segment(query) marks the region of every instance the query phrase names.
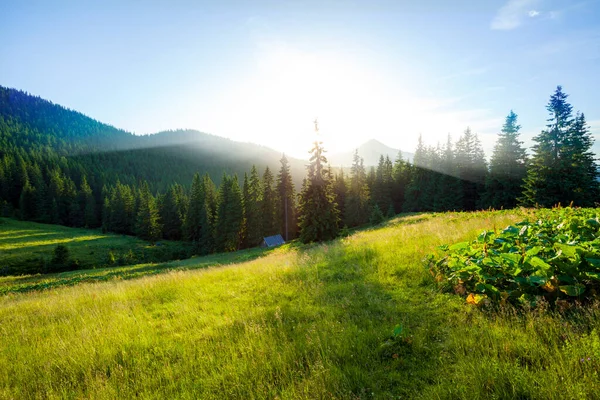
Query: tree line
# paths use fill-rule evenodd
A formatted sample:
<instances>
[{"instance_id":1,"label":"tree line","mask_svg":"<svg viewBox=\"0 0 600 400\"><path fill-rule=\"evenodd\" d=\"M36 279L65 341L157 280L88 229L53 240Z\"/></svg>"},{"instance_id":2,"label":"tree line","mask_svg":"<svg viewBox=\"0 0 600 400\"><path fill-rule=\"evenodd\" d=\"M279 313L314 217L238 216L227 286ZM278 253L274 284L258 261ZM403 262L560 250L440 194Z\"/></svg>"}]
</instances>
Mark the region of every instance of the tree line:
<instances>
[{"instance_id":1,"label":"tree line","mask_svg":"<svg viewBox=\"0 0 600 400\"><path fill-rule=\"evenodd\" d=\"M15 146L0 153L0 209L4 215L13 215L28 220L79 227L101 228L105 231L133 235L153 242L162 239L191 241L198 255L258 246L263 237L278 234L289 240L298 237L305 243L335 238L342 227L352 228L369 223L375 224L401 212L466 210L512 208L519 205L549 207L557 205L595 206L599 193L598 168L592 151L593 139L583 113L574 113L560 85L552 95L547 106L549 117L547 127L534 138L535 144L529 157L521 141L517 115L511 111L506 118L488 164L478 136L468 128L454 143L450 135L444 145L426 146L420 137L412 162L402 159L401 151L395 160L381 156L378 166L367 169L357 152L349 172L334 170L328 164L322 142L315 141L301 190L296 194L287 158L283 156L276 176L268 167L259 172L255 166L245 173L241 182L236 174L224 173L217 187L209 174L195 174L188 187L174 182L164 191L153 190L149 181L127 182L102 182L102 176L84 164L74 164L45 145L26 149ZM0 120L0 133L5 132L3 138L20 133L17 124Z\"/></svg>"}]
</instances>

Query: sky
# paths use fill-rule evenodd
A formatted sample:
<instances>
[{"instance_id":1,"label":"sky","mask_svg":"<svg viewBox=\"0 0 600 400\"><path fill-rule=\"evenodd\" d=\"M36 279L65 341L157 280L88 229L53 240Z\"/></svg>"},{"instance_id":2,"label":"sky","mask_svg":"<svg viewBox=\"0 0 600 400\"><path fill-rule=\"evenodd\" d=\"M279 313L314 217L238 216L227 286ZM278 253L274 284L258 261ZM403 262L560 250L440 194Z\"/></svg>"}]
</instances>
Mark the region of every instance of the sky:
<instances>
[{"instance_id":1,"label":"sky","mask_svg":"<svg viewBox=\"0 0 600 400\"><path fill-rule=\"evenodd\" d=\"M506 115L513 109L519 116L523 141L528 147L549 118L545 107L556 86L561 84L575 110L584 112L596 139L595 152L600 153L600 0L502 0L498 1L386 0L168 1L23 1L0 0L0 85L20 89L81 112L96 119L140 135L171 129L195 129L236 140L262 144L296 157L305 158L315 137L313 120L319 118L319 136L330 153L351 150L371 138L404 151L414 152L419 135L429 144L445 143L448 133L455 141L467 127L477 132L489 157Z\"/></svg>"}]
</instances>

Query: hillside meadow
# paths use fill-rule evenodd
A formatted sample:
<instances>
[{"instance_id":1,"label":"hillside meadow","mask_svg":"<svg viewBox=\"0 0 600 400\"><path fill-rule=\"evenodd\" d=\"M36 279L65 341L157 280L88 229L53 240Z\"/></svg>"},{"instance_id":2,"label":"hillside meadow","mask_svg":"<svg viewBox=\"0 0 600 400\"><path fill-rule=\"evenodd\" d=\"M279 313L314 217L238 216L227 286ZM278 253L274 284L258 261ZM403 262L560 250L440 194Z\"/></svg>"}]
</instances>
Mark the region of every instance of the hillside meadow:
<instances>
[{"instance_id":1,"label":"hillside meadow","mask_svg":"<svg viewBox=\"0 0 600 400\"><path fill-rule=\"evenodd\" d=\"M118 275L98 282L85 282L85 276L100 270L77 271L84 282L74 286L48 285L46 289L0 296L0 398L183 398L294 399L298 398L465 399L515 398L524 399L571 399L594 398L600 389L600 310L594 303L562 314L548 309L484 311L452 293L441 293L422 261L440 245L473 239L482 229L501 228L527 217L528 210L489 212L404 215L381 225L326 244L303 246L289 244L268 252L240 252L227 256L239 258L216 261L210 257L193 258L180 263L145 265L159 272L126 280ZM25 279L61 279L57 276L30 276Z\"/></svg>"},{"instance_id":2,"label":"hillside meadow","mask_svg":"<svg viewBox=\"0 0 600 400\"><path fill-rule=\"evenodd\" d=\"M50 264L54 248L58 245L65 245L69 248L71 269L86 269L104 267L112 265L130 265L138 262L163 261L188 257L191 247L188 243L172 241L160 241L158 245L154 246L147 242L132 236L102 233L99 229L78 229L58 225L44 224L26 221L22 221L6 218L0 218L0 275L17 275L41 273L51 268Z\"/></svg>"}]
</instances>

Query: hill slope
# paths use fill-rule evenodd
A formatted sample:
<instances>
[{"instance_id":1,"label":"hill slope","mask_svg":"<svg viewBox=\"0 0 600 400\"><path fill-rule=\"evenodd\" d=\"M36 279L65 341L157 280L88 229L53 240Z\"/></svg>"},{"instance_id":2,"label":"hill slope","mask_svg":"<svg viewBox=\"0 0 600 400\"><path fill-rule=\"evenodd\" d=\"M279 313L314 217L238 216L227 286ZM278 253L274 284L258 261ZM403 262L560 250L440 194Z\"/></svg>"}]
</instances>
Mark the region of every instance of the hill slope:
<instances>
[{"instance_id":1,"label":"hill slope","mask_svg":"<svg viewBox=\"0 0 600 400\"><path fill-rule=\"evenodd\" d=\"M128 281L116 281L0 297L0 398L60 397L121 398L394 398L454 399L481 398L593 398L600 388L598 375L600 312L595 306L573 318L550 312L499 313L486 315L452 294L439 293L422 263L423 257L439 245L474 238L483 228L502 227L523 217L509 212L421 215L396 219L384 228L357 233L351 237L318 246L280 248L265 257L237 265L200 271L174 272Z\"/></svg>"},{"instance_id":2,"label":"hill slope","mask_svg":"<svg viewBox=\"0 0 600 400\"><path fill-rule=\"evenodd\" d=\"M147 242L130 236L100 233L100 230L71 228L62 226L0 218L0 276L42 273L51 272L57 269L73 269L105 267L111 264L131 264L143 262L155 262L189 257L192 247L190 243L184 242L162 241L159 246L152 246ZM59 268L50 264L54 249L59 244L67 247L70 254L69 264ZM109 259L111 253L115 260Z\"/></svg>"},{"instance_id":3,"label":"hill slope","mask_svg":"<svg viewBox=\"0 0 600 400\"><path fill-rule=\"evenodd\" d=\"M188 186L195 172L208 172L213 180L218 183L223 172L236 173L240 177L254 165L262 172L267 165L276 172L280 166L281 153L253 143L243 143L193 130L181 130L161 132L150 135L138 136L97 121L82 114L20 91L0 86L0 157L5 153L16 153L27 151L43 154L47 152L55 153L57 157L66 157L68 161L75 164L68 168L84 170L91 181L101 188L103 184L114 182L117 178L124 183L136 183L142 179L150 182L155 190L163 190L174 181ZM295 183L299 187L305 174L305 161L288 158ZM89 175L100 176L95 179ZM45 157L52 158L52 154Z\"/></svg>"}]
</instances>

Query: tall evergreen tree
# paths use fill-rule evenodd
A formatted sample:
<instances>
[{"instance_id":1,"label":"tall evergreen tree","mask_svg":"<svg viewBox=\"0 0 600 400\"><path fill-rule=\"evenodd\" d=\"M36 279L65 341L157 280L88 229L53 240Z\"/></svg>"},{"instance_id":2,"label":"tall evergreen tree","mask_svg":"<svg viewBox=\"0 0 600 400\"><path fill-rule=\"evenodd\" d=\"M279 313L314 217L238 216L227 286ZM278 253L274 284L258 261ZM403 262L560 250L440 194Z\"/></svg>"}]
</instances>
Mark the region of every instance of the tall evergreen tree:
<instances>
[{"instance_id":1,"label":"tall evergreen tree","mask_svg":"<svg viewBox=\"0 0 600 400\"><path fill-rule=\"evenodd\" d=\"M204 189L202 181L199 173L196 173L193 178L188 201L187 212L184 218L183 227L183 233L185 239L194 243L198 249L200 243L202 224L202 214L205 213L206 205Z\"/></svg>"},{"instance_id":2,"label":"tall evergreen tree","mask_svg":"<svg viewBox=\"0 0 600 400\"><path fill-rule=\"evenodd\" d=\"M83 211L83 218L84 226L88 228L92 228L97 227L96 201L91 188L88 183L85 174L82 179L81 185L79 193L79 200L80 206Z\"/></svg>"},{"instance_id":3,"label":"tall evergreen tree","mask_svg":"<svg viewBox=\"0 0 600 400\"><path fill-rule=\"evenodd\" d=\"M381 155L376 172L376 178L372 195L372 199L382 213L384 212L389 213L394 214L392 195L393 186L393 167L390 159Z\"/></svg>"},{"instance_id":4,"label":"tall evergreen tree","mask_svg":"<svg viewBox=\"0 0 600 400\"><path fill-rule=\"evenodd\" d=\"M300 235L300 240L305 243L332 239L336 237L338 232L339 212L335 200L330 174L326 171L324 167L327 162L325 155L325 151L320 141L316 140L310 152L311 154L307 177L300 198L299 217ZM318 134L318 129L315 121L315 129Z\"/></svg>"},{"instance_id":5,"label":"tall evergreen tree","mask_svg":"<svg viewBox=\"0 0 600 400\"><path fill-rule=\"evenodd\" d=\"M600 189L598 181L599 172L594 153L591 151L594 141L588 126L586 122L584 114L578 112L574 120L573 126L569 133L566 143L564 162L564 166L565 174L568 174L568 182L569 186L565 189L572 193L573 201L575 205L587 207L593 206L600 201Z\"/></svg>"},{"instance_id":6,"label":"tall evergreen tree","mask_svg":"<svg viewBox=\"0 0 600 400\"><path fill-rule=\"evenodd\" d=\"M463 210L476 210L480 205L480 199L484 191L487 172L487 166L482 146L476 134L472 132L470 128L467 128L456 144L456 159L459 177L462 183Z\"/></svg>"},{"instance_id":7,"label":"tall evergreen tree","mask_svg":"<svg viewBox=\"0 0 600 400\"><path fill-rule=\"evenodd\" d=\"M277 207L276 193L273 186L274 184L274 177L269 167L267 166L263 175L261 186L261 191L262 189L260 206L261 210L261 221L262 231L264 236L271 236L279 233L279 225L276 218L277 214L276 205Z\"/></svg>"},{"instance_id":8,"label":"tall evergreen tree","mask_svg":"<svg viewBox=\"0 0 600 400\"><path fill-rule=\"evenodd\" d=\"M218 201L216 223L216 231L215 238L218 251L233 251L238 250L241 243L241 236L243 225L243 208L242 195L238 181L237 176L230 177L225 174L222 179L218 194Z\"/></svg>"},{"instance_id":9,"label":"tall evergreen tree","mask_svg":"<svg viewBox=\"0 0 600 400\"><path fill-rule=\"evenodd\" d=\"M283 155L280 161L281 165L277 178L276 190L277 194L277 200L278 204L277 209L277 222L279 226L279 232L286 241L292 239L296 236L297 226L295 200L295 191L290 170L288 159Z\"/></svg>"},{"instance_id":10,"label":"tall evergreen tree","mask_svg":"<svg viewBox=\"0 0 600 400\"><path fill-rule=\"evenodd\" d=\"M411 169L409 163L403 159L401 150L399 152L393 166L393 182L392 197L394 205L394 209L395 213L402 212L406 188L410 180L410 173Z\"/></svg>"},{"instance_id":11,"label":"tall evergreen tree","mask_svg":"<svg viewBox=\"0 0 600 400\"><path fill-rule=\"evenodd\" d=\"M333 187L337 206L339 211L340 221L346 221L346 205L348 188L344 174L343 169L340 169L340 173L335 176Z\"/></svg>"},{"instance_id":12,"label":"tall evergreen tree","mask_svg":"<svg viewBox=\"0 0 600 400\"><path fill-rule=\"evenodd\" d=\"M182 236L183 218L184 218L183 209L183 187L178 184L173 184L162 198L159 208L162 226L162 235L165 239L174 240L180 240Z\"/></svg>"},{"instance_id":13,"label":"tall evergreen tree","mask_svg":"<svg viewBox=\"0 0 600 400\"><path fill-rule=\"evenodd\" d=\"M403 210L408 212L423 211L431 211L434 207L434 199L436 187L436 175L432 170L433 149L428 148L423 142L421 134L418 140L418 144L413 159L413 166L410 175L410 181L406 187L405 196L405 201L403 205Z\"/></svg>"},{"instance_id":14,"label":"tall evergreen tree","mask_svg":"<svg viewBox=\"0 0 600 400\"><path fill-rule=\"evenodd\" d=\"M138 208L137 212L136 229L137 236L153 243L160 238L161 232L161 226L159 222L159 211L155 199L151 193L148 184L144 181L141 186L140 191Z\"/></svg>"},{"instance_id":15,"label":"tall evergreen tree","mask_svg":"<svg viewBox=\"0 0 600 400\"><path fill-rule=\"evenodd\" d=\"M519 140L519 135L520 125L517 124L517 115L511 110L507 117L497 140L490 162L490 171L486 183L484 199L484 207L492 207L496 209L505 208L514 208L517 204L517 200L522 191L523 181L526 175L527 159L526 151Z\"/></svg>"},{"instance_id":16,"label":"tall evergreen tree","mask_svg":"<svg viewBox=\"0 0 600 400\"><path fill-rule=\"evenodd\" d=\"M350 182L349 189L346 196L345 213L345 223L349 228L367 223L369 219L370 209L369 205L370 197L370 193L363 160L358 154L358 150L356 150L353 157L353 163L351 169Z\"/></svg>"},{"instance_id":17,"label":"tall evergreen tree","mask_svg":"<svg viewBox=\"0 0 600 400\"><path fill-rule=\"evenodd\" d=\"M536 143L533 147L533 155L525 180L523 195L520 199L520 203L526 206L538 205L548 207L558 204L567 205L573 201L575 205L586 206L592 205L598 194L597 171L593 156L590 151L593 141L582 114L573 119L572 112L572 107L567 101L568 95L562 91L562 87L558 86L546 107L550 115L546 129L533 139Z\"/></svg>"},{"instance_id":18,"label":"tall evergreen tree","mask_svg":"<svg viewBox=\"0 0 600 400\"><path fill-rule=\"evenodd\" d=\"M461 210L463 206L462 201L462 184L458 177L458 170L456 162L456 156L454 152L451 136L448 135L447 141L443 149L441 157L441 171L437 183L436 195L434 199L434 211L448 211Z\"/></svg>"},{"instance_id":19,"label":"tall evergreen tree","mask_svg":"<svg viewBox=\"0 0 600 400\"><path fill-rule=\"evenodd\" d=\"M20 215L21 219L26 220L34 219L36 214L37 209L36 200L36 189L32 186L31 186L27 180L21 192L20 196L19 207Z\"/></svg>"},{"instance_id":20,"label":"tall evergreen tree","mask_svg":"<svg viewBox=\"0 0 600 400\"><path fill-rule=\"evenodd\" d=\"M245 240L244 247L254 247L259 245L263 238L261 220L261 210L260 206L261 192L261 184L258 172L256 166L253 165L251 171L249 179L244 181L243 194L244 210L245 232Z\"/></svg>"}]
</instances>

